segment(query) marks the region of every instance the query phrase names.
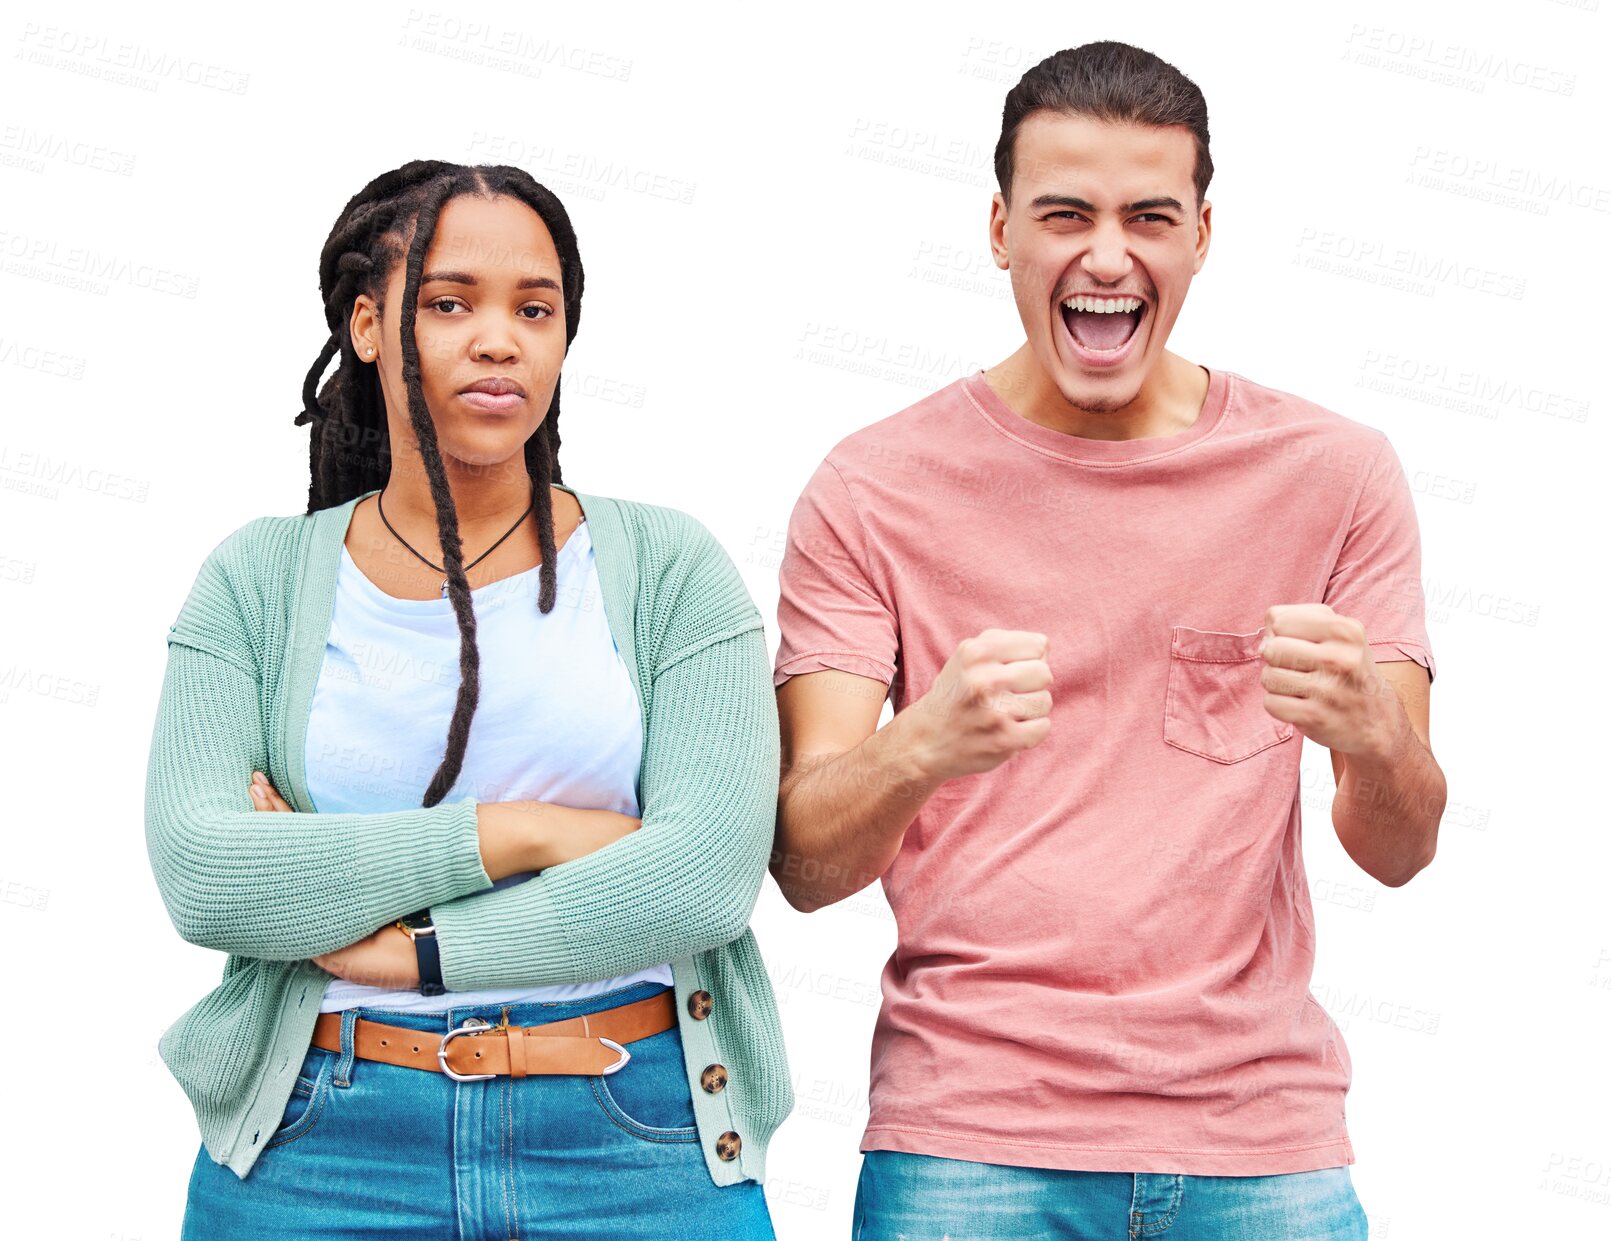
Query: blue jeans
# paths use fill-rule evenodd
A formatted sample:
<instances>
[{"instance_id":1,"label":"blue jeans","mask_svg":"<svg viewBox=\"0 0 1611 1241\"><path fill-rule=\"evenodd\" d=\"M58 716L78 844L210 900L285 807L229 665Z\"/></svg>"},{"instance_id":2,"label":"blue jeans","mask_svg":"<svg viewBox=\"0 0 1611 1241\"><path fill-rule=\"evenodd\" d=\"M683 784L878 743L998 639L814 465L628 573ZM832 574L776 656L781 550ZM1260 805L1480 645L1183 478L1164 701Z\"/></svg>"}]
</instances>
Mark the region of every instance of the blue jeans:
<instances>
[{"instance_id":1,"label":"blue jeans","mask_svg":"<svg viewBox=\"0 0 1611 1241\"><path fill-rule=\"evenodd\" d=\"M886 1150L865 1151L855 1199L852 1235L855 1241L985 1241L1063 1238L1096 1241L1160 1238L1172 1241L1365 1241L1368 1225L1345 1165L1312 1172L1246 1177L1052 1170L992 1164Z\"/></svg>"},{"instance_id":2,"label":"blue jeans","mask_svg":"<svg viewBox=\"0 0 1611 1241\"><path fill-rule=\"evenodd\" d=\"M340 1053L310 1046L284 1115L244 1180L200 1150L190 1178L183 1241L328 1237L471 1241L489 1238L633 1239L696 1236L769 1240L775 1237L762 1186L753 1180L718 1187L709 1176L696 1128L678 1028L629 1043L630 1062L612 1075L547 1075L459 1082L441 1074L354 1057L353 1018L359 1015L439 1036L473 1015L497 1025L506 1006L510 1025L533 1025L606 1009L667 990L661 983L641 982L603 995L561 1002L460 1007L448 1013L410 1013L374 1008L347 1010Z\"/></svg>"}]
</instances>

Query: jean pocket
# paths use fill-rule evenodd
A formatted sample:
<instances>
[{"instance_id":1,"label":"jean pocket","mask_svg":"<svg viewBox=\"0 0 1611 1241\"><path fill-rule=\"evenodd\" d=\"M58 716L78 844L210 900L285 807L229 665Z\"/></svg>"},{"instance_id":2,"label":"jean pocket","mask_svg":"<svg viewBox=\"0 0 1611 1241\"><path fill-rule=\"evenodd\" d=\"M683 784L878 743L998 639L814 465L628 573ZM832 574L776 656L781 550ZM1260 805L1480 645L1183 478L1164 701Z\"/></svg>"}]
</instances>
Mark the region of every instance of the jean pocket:
<instances>
[{"instance_id":1,"label":"jean pocket","mask_svg":"<svg viewBox=\"0 0 1611 1241\"><path fill-rule=\"evenodd\" d=\"M309 1047L278 1126L264 1146L266 1150L306 1135L319 1120L329 1097L336 1054L322 1048Z\"/></svg>"},{"instance_id":2,"label":"jean pocket","mask_svg":"<svg viewBox=\"0 0 1611 1241\"><path fill-rule=\"evenodd\" d=\"M1239 762L1292 737L1295 726L1270 715L1262 705L1266 692L1261 682L1263 664L1258 649L1263 630L1240 634L1201 630L1185 626L1173 626L1164 719L1164 740L1173 747L1225 764Z\"/></svg>"},{"instance_id":3,"label":"jean pocket","mask_svg":"<svg viewBox=\"0 0 1611 1241\"><path fill-rule=\"evenodd\" d=\"M698 1138L689 1085L684 1068L680 1032L674 1028L627 1045L633 1058L616 1073L589 1078L594 1097L609 1119L622 1129L644 1140L660 1142L694 1142Z\"/></svg>"}]
</instances>

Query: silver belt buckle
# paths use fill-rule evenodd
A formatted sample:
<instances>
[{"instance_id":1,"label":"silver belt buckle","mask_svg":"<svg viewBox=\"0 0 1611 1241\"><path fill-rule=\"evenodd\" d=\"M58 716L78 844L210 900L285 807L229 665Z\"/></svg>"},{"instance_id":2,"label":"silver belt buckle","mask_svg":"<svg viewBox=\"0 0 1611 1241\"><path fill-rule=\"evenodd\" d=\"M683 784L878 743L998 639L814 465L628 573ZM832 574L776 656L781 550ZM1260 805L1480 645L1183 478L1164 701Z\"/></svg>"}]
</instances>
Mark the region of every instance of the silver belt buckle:
<instances>
[{"instance_id":1,"label":"silver belt buckle","mask_svg":"<svg viewBox=\"0 0 1611 1241\"><path fill-rule=\"evenodd\" d=\"M463 1082L493 1079L497 1074L460 1074L449 1066L446 1059L447 1046L452 1039L461 1035L475 1035L496 1028L482 1018L473 1017L465 1019L464 1023L442 1035L437 1052L440 1069L453 1080ZM632 1059L630 1051L618 1042L602 1036L596 1036L600 1043L615 1051L618 1055L616 1062L600 1071L601 1075L610 1075L622 1069Z\"/></svg>"},{"instance_id":2,"label":"silver belt buckle","mask_svg":"<svg viewBox=\"0 0 1611 1241\"><path fill-rule=\"evenodd\" d=\"M493 1078L497 1074L461 1074L453 1070L447 1063L446 1056L448 1045L453 1038L463 1034L478 1034L495 1027L482 1018L472 1017L466 1019L462 1025L451 1030L442 1036L437 1052L438 1063L443 1073L459 1082L486 1080Z\"/></svg>"}]
</instances>

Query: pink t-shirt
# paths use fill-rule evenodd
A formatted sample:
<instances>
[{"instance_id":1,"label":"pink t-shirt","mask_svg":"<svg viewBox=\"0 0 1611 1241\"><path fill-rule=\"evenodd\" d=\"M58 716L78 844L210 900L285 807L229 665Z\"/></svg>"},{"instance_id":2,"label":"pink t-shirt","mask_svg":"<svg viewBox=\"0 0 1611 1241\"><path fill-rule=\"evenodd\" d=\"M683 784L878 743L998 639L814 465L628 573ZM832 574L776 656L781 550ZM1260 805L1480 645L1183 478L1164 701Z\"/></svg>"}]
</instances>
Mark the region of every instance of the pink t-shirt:
<instances>
[{"instance_id":1,"label":"pink t-shirt","mask_svg":"<svg viewBox=\"0 0 1611 1241\"><path fill-rule=\"evenodd\" d=\"M977 372L839 441L814 473L793 511L781 568L775 681L829 667L889 681L895 711L924 695L960 640L993 626L1047 633L1054 705L1048 738L995 769L944 783L915 818L882 882L899 927L871 1048L870 1119L860 1146L1041 1168L1224 1175L1300 1172L1354 1162L1343 1113L1351 1066L1340 1031L1310 995L1315 931L1300 844L1300 733L1265 712L1256 647L1268 605L1319 601L1363 622L1375 661L1413 660L1436 674L1425 626L1417 520L1401 463L1382 432L1226 371L1213 370L1199 419L1180 435L1117 442L1071 437L1018 417Z\"/></svg>"}]
</instances>

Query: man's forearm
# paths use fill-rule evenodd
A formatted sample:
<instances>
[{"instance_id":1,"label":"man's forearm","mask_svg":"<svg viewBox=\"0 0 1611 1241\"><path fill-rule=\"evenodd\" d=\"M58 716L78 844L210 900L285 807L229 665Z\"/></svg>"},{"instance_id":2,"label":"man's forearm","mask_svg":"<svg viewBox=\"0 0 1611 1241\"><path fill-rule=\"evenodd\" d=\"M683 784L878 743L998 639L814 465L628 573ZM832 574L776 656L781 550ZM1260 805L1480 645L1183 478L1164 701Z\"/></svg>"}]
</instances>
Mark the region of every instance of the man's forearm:
<instances>
[{"instance_id":1,"label":"man's forearm","mask_svg":"<svg viewBox=\"0 0 1611 1241\"><path fill-rule=\"evenodd\" d=\"M1331 808L1334 827L1347 853L1368 873L1388 886L1401 886L1432 860L1436 846L1437 832L1447 799L1445 776L1400 709L1399 726L1379 751L1351 753L1344 756L1344 771Z\"/></svg>"},{"instance_id":2,"label":"man's forearm","mask_svg":"<svg viewBox=\"0 0 1611 1241\"><path fill-rule=\"evenodd\" d=\"M930 775L920 757L912 730L914 704L849 752L828 756L804 756L781 774L778 825L769 869L792 906L807 913L848 897L879 878L898 854L907 827L943 779Z\"/></svg>"}]
</instances>

